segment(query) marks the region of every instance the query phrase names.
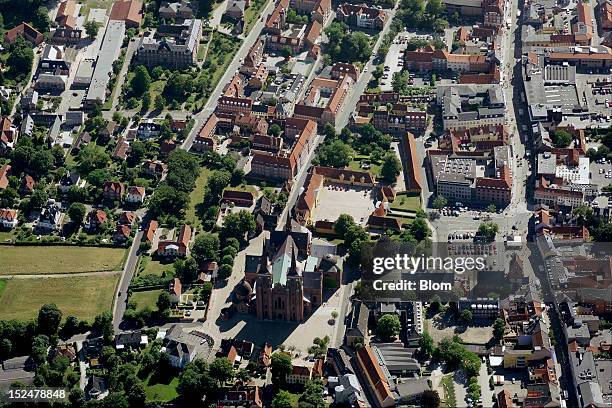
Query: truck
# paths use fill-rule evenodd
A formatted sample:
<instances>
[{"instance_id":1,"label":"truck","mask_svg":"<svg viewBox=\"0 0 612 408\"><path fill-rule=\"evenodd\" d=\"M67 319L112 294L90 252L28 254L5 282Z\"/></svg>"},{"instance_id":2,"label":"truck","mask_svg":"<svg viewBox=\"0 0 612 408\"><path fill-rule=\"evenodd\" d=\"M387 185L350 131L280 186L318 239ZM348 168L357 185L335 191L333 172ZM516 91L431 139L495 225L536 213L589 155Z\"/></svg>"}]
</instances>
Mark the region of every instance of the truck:
<instances>
[{"instance_id":1,"label":"truck","mask_svg":"<svg viewBox=\"0 0 612 408\"><path fill-rule=\"evenodd\" d=\"M503 385L504 383L504 376L500 375L493 375L493 381L495 385Z\"/></svg>"}]
</instances>

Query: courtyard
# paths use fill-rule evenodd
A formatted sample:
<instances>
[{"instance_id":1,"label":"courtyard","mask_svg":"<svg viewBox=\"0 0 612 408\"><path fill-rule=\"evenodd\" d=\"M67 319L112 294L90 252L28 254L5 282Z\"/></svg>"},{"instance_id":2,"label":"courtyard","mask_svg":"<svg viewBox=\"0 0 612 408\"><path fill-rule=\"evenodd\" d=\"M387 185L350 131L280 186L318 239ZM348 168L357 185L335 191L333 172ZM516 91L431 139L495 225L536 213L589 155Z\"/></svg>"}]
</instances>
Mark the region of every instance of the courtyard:
<instances>
[{"instance_id":1,"label":"courtyard","mask_svg":"<svg viewBox=\"0 0 612 408\"><path fill-rule=\"evenodd\" d=\"M486 344L493 336L493 319L483 320L475 319L468 324L464 324L460 323L460 319L453 317L451 311L443 312L425 320L425 329L431 336L435 342L439 342L445 338L457 335L462 339L464 343L473 344Z\"/></svg>"},{"instance_id":2,"label":"courtyard","mask_svg":"<svg viewBox=\"0 0 612 408\"><path fill-rule=\"evenodd\" d=\"M316 208L314 219L316 221L321 220L336 221L341 214L349 214L358 224L365 225L369 216L375 208L376 196L376 189L364 187L347 186L338 184L326 184L319 193L318 200L319 202Z\"/></svg>"}]
</instances>

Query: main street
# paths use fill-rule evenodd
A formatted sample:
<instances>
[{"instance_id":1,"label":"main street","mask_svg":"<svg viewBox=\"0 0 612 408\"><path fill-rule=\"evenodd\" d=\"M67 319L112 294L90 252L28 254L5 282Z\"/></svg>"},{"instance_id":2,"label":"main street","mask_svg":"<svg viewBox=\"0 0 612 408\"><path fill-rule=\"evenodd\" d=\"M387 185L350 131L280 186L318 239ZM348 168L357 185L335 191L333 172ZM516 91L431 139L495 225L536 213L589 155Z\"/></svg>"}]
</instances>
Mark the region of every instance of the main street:
<instances>
[{"instance_id":1,"label":"main street","mask_svg":"<svg viewBox=\"0 0 612 408\"><path fill-rule=\"evenodd\" d=\"M246 37L212 93L208 99L202 110L193 116L195 123L190 133L186 138L181 147L188 151L191 147L196 136L202 126L214 111L218 100L222 94L224 86L229 82L241 65L241 61L245 58L249 51L260 35L268 15L273 11L275 5L275 1L269 0L266 6L260 13L263 18L259 18Z\"/></svg>"}]
</instances>

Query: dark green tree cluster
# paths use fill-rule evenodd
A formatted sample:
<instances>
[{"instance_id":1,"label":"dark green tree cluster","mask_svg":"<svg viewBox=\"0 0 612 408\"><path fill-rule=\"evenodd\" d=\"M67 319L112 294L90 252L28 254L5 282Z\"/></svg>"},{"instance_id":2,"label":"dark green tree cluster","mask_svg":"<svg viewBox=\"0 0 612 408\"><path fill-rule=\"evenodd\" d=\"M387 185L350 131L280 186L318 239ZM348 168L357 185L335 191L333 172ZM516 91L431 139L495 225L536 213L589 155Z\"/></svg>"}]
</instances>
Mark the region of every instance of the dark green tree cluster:
<instances>
[{"instance_id":1,"label":"dark green tree cluster","mask_svg":"<svg viewBox=\"0 0 612 408\"><path fill-rule=\"evenodd\" d=\"M189 153L181 149L177 149L170 153L168 160L168 171L166 179L155 191L151 197L149 203L149 209L153 215L160 217L164 220L175 223L182 219L185 211L189 203L189 194L195 185L195 181L199 174L200 168L197 158Z\"/></svg>"},{"instance_id":2,"label":"dark green tree cluster","mask_svg":"<svg viewBox=\"0 0 612 408\"><path fill-rule=\"evenodd\" d=\"M434 30L432 31L441 32L450 25L444 17L445 8L444 3L440 0L429 0L425 2L424 0L401 0L399 10L396 17L402 21L405 26L415 29ZM457 17L453 16L453 19Z\"/></svg>"},{"instance_id":3,"label":"dark green tree cluster","mask_svg":"<svg viewBox=\"0 0 612 408\"><path fill-rule=\"evenodd\" d=\"M370 234L361 226L356 224L352 216L345 214L341 214L336 221L334 225L334 231L340 238L344 240L344 244L349 253L349 261L356 264L360 262L362 251L364 246L370 244Z\"/></svg>"},{"instance_id":4,"label":"dark green tree cluster","mask_svg":"<svg viewBox=\"0 0 612 408\"><path fill-rule=\"evenodd\" d=\"M359 61L364 62L370 58L372 50L369 37L365 34L357 31L351 32L346 24L340 22L334 21L324 30L327 36L329 41L325 49L327 53L333 62L344 62L351 63Z\"/></svg>"}]
</instances>

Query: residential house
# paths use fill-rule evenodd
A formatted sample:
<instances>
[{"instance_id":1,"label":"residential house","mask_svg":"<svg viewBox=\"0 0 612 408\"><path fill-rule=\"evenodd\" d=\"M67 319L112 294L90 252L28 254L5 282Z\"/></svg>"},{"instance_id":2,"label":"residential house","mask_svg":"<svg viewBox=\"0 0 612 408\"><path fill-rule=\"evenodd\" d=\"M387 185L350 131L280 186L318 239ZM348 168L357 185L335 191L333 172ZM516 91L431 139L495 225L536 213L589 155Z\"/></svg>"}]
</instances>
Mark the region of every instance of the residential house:
<instances>
[{"instance_id":1,"label":"residential house","mask_svg":"<svg viewBox=\"0 0 612 408\"><path fill-rule=\"evenodd\" d=\"M163 1L160 5L159 11L159 17L164 19L171 20L182 20L194 18L197 5L190 1L184 0L172 2Z\"/></svg>"},{"instance_id":2,"label":"residential house","mask_svg":"<svg viewBox=\"0 0 612 408\"><path fill-rule=\"evenodd\" d=\"M18 225L18 221L17 217L18 211L14 209L0 209L0 224L3 228L8 229L13 229Z\"/></svg>"},{"instance_id":3,"label":"residential house","mask_svg":"<svg viewBox=\"0 0 612 408\"><path fill-rule=\"evenodd\" d=\"M191 227L188 225L183 225L180 230L178 236L176 240L167 240L159 242L157 251L159 256L169 258L184 257L189 254L189 243L191 239Z\"/></svg>"},{"instance_id":4,"label":"residential house","mask_svg":"<svg viewBox=\"0 0 612 408\"><path fill-rule=\"evenodd\" d=\"M245 191L229 189L225 189L222 194L220 202L222 204L226 203L231 203L236 206L243 207L251 207L254 205L255 197L253 193L249 191Z\"/></svg>"},{"instance_id":5,"label":"residential house","mask_svg":"<svg viewBox=\"0 0 612 408\"><path fill-rule=\"evenodd\" d=\"M3 116L0 120L0 152L9 152L13 147L17 139L18 135L17 128L13 124L9 117Z\"/></svg>"},{"instance_id":6,"label":"residential house","mask_svg":"<svg viewBox=\"0 0 612 408\"><path fill-rule=\"evenodd\" d=\"M149 176L155 176L161 178L163 174L167 171L167 165L161 161L157 160L146 160L142 166L145 174Z\"/></svg>"},{"instance_id":7,"label":"residential house","mask_svg":"<svg viewBox=\"0 0 612 408\"><path fill-rule=\"evenodd\" d=\"M118 224L116 227L114 232L112 238L115 243L124 243L128 241L131 235L131 227L128 225L122 225Z\"/></svg>"},{"instance_id":8,"label":"residential house","mask_svg":"<svg viewBox=\"0 0 612 408\"><path fill-rule=\"evenodd\" d=\"M62 177L59 182L58 188L60 192L64 194L68 192L72 186L77 187L81 181L80 175L77 171L73 170L74 171L67 171Z\"/></svg>"},{"instance_id":9,"label":"residential house","mask_svg":"<svg viewBox=\"0 0 612 408\"><path fill-rule=\"evenodd\" d=\"M115 347L117 350L130 349L137 349L146 347L148 343L148 336L143 334L139 329L135 331L120 333L115 335Z\"/></svg>"},{"instance_id":10,"label":"residential house","mask_svg":"<svg viewBox=\"0 0 612 408\"><path fill-rule=\"evenodd\" d=\"M38 219L35 224L35 228L42 230L55 231L59 229L61 224L62 214L60 206L53 200L49 200L49 202L43 207L41 211Z\"/></svg>"},{"instance_id":11,"label":"residential house","mask_svg":"<svg viewBox=\"0 0 612 408\"><path fill-rule=\"evenodd\" d=\"M7 44L11 44L15 41L18 36L21 36L35 46L40 45L44 40L44 35L27 23L24 22L11 29L5 33L5 41Z\"/></svg>"},{"instance_id":12,"label":"residential house","mask_svg":"<svg viewBox=\"0 0 612 408\"><path fill-rule=\"evenodd\" d=\"M21 184L19 190L20 194L24 195L28 195L34 192L35 181L32 176L25 174L21 180Z\"/></svg>"},{"instance_id":13,"label":"residential house","mask_svg":"<svg viewBox=\"0 0 612 408\"><path fill-rule=\"evenodd\" d=\"M152 244L159 225L157 221L155 220L150 220L144 235L143 236L143 242L147 242Z\"/></svg>"},{"instance_id":14,"label":"residential house","mask_svg":"<svg viewBox=\"0 0 612 408\"><path fill-rule=\"evenodd\" d=\"M337 8L336 15L337 19L344 22L348 25L366 29L371 29L382 30L387 19L387 13L379 8L370 7L365 4L357 5L347 3L343 3Z\"/></svg>"},{"instance_id":15,"label":"residential house","mask_svg":"<svg viewBox=\"0 0 612 408\"><path fill-rule=\"evenodd\" d=\"M139 28L143 18L144 11L142 2L138 0L118 0L113 3L109 20L124 21L126 28Z\"/></svg>"},{"instance_id":16,"label":"residential house","mask_svg":"<svg viewBox=\"0 0 612 408\"><path fill-rule=\"evenodd\" d=\"M369 309L365 304L359 301L353 303L353 308L349 325L346 330L346 343L353 348L355 344L365 345L368 338L368 331Z\"/></svg>"},{"instance_id":17,"label":"residential house","mask_svg":"<svg viewBox=\"0 0 612 408\"><path fill-rule=\"evenodd\" d=\"M146 192L144 187L135 186L131 186L127 188L127 190L125 198L125 202L133 204L136 203L143 203L144 201L145 196Z\"/></svg>"},{"instance_id":18,"label":"residential house","mask_svg":"<svg viewBox=\"0 0 612 408\"><path fill-rule=\"evenodd\" d=\"M127 225L129 226L133 224L137 219L137 217L135 213L131 211L126 211L122 212L118 219L117 223L120 225Z\"/></svg>"},{"instance_id":19,"label":"residential house","mask_svg":"<svg viewBox=\"0 0 612 408\"><path fill-rule=\"evenodd\" d=\"M8 177L11 173L11 171L12 167L10 165L6 164L1 167L0 168L0 189L4 189L8 187L9 185L9 181Z\"/></svg>"},{"instance_id":20,"label":"residential house","mask_svg":"<svg viewBox=\"0 0 612 408\"><path fill-rule=\"evenodd\" d=\"M310 86L301 102L295 105L294 112L294 116L298 118L314 120L320 125L324 125L328 123L335 125L337 116L341 110L347 96L354 83L353 79L348 74L337 80L322 78L316 78L312 81ZM328 97L327 101L324 106L320 106L323 97Z\"/></svg>"},{"instance_id":21,"label":"residential house","mask_svg":"<svg viewBox=\"0 0 612 408\"><path fill-rule=\"evenodd\" d=\"M169 284L168 289L169 295L170 293L170 298L172 303L179 303L182 293L182 285L180 279L175 277Z\"/></svg>"},{"instance_id":22,"label":"residential house","mask_svg":"<svg viewBox=\"0 0 612 408\"><path fill-rule=\"evenodd\" d=\"M259 387L256 385L242 385L238 384L226 391L224 397L219 399L216 406L231 408L260 408L264 406L259 394Z\"/></svg>"},{"instance_id":23,"label":"residential house","mask_svg":"<svg viewBox=\"0 0 612 408\"><path fill-rule=\"evenodd\" d=\"M286 376L286 382L289 384L301 384L303 385L311 379L311 368L304 366L293 365L291 373Z\"/></svg>"},{"instance_id":24,"label":"residential house","mask_svg":"<svg viewBox=\"0 0 612 408\"><path fill-rule=\"evenodd\" d=\"M174 325L166 332L165 343L165 351L168 355L170 359L170 363L173 367L181 369L187 364L198 358L206 359L210 353L214 342L210 336L200 331L187 329L178 325Z\"/></svg>"},{"instance_id":25,"label":"residential house","mask_svg":"<svg viewBox=\"0 0 612 408\"><path fill-rule=\"evenodd\" d=\"M86 219L84 226L85 230L94 231L99 230L100 226L108 222L108 217L105 211L98 209L94 209L87 214ZM81 221L79 220L73 220L76 221Z\"/></svg>"},{"instance_id":26,"label":"residential house","mask_svg":"<svg viewBox=\"0 0 612 408\"><path fill-rule=\"evenodd\" d=\"M104 199L111 200L116 200L121 201L125 193L126 188L124 184L119 182L108 181L103 184L103 195Z\"/></svg>"},{"instance_id":27,"label":"residential house","mask_svg":"<svg viewBox=\"0 0 612 408\"><path fill-rule=\"evenodd\" d=\"M112 154L111 157L122 161L126 160L132 149L129 143L129 142L126 141L124 137L121 137L117 142Z\"/></svg>"},{"instance_id":28,"label":"residential house","mask_svg":"<svg viewBox=\"0 0 612 408\"><path fill-rule=\"evenodd\" d=\"M98 131L98 143L105 144L109 142L114 136L115 132L116 132L118 127L116 123L113 121L108 121L104 127Z\"/></svg>"},{"instance_id":29,"label":"residential house","mask_svg":"<svg viewBox=\"0 0 612 408\"><path fill-rule=\"evenodd\" d=\"M23 95L20 101L20 105L23 111L27 111L36 109L39 99L39 95L37 91L33 89L30 89Z\"/></svg>"},{"instance_id":30,"label":"residential house","mask_svg":"<svg viewBox=\"0 0 612 408\"><path fill-rule=\"evenodd\" d=\"M235 21L239 21L244 19L244 13L249 3L245 0L231 0L227 2L226 12L225 10L224 16Z\"/></svg>"}]
</instances>

